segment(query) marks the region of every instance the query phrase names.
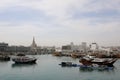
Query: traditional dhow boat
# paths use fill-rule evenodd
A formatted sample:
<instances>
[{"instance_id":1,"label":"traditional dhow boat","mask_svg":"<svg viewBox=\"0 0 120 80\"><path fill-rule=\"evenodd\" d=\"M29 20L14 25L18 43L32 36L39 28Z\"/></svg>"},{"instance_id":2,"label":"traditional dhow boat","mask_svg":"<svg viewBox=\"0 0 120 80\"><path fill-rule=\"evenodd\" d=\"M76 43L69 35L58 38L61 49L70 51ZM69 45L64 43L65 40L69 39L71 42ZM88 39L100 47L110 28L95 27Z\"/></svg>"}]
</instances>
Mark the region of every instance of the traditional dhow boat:
<instances>
[{"instance_id":1,"label":"traditional dhow boat","mask_svg":"<svg viewBox=\"0 0 120 80\"><path fill-rule=\"evenodd\" d=\"M37 59L33 57L31 58L32 57L22 56L17 56L11 59L16 63L26 64L30 64L35 63Z\"/></svg>"},{"instance_id":2,"label":"traditional dhow boat","mask_svg":"<svg viewBox=\"0 0 120 80\"><path fill-rule=\"evenodd\" d=\"M114 65L113 64L118 60L115 58L108 59L96 58L90 58L86 57L88 58L84 57L80 59L79 62L86 66L93 65L94 64L101 65L105 65L110 67Z\"/></svg>"}]
</instances>

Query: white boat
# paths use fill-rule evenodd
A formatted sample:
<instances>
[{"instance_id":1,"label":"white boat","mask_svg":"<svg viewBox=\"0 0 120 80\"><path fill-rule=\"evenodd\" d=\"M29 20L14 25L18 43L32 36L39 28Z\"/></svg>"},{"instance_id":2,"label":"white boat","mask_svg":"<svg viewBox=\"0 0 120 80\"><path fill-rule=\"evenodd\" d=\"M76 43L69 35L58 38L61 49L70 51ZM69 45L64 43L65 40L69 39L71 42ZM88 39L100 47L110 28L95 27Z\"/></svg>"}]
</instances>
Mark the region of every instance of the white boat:
<instances>
[{"instance_id":1,"label":"white boat","mask_svg":"<svg viewBox=\"0 0 120 80\"><path fill-rule=\"evenodd\" d=\"M31 58L32 57L22 56L14 56L16 57L12 58L12 62L13 61L16 63L23 63L27 64L28 62L28 64L35 63L37 59L33 57Z\"/></svg>"}]
</instances>

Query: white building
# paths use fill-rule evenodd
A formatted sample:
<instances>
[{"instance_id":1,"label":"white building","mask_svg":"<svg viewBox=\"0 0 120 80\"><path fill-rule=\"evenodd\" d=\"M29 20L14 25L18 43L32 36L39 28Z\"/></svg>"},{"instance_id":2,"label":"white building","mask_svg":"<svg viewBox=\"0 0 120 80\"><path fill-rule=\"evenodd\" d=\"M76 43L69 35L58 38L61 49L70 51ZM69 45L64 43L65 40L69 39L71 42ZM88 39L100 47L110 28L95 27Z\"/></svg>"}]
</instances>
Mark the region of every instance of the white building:
<instances>
[{"instance_id":1,"label":"white building","mask_svg":"<svg viewBox=\"0 0 120 80\"><path fill-rule=\"evenodd\" d=\"M89 48L87 47L87 43L86 42L82 42L82 44L80 45L74 45L74 43L72 42L68 45L62 46L62 52L67 54L70 53L76 52L85 53L87 52Z\"/></svg>"}]
</instances>

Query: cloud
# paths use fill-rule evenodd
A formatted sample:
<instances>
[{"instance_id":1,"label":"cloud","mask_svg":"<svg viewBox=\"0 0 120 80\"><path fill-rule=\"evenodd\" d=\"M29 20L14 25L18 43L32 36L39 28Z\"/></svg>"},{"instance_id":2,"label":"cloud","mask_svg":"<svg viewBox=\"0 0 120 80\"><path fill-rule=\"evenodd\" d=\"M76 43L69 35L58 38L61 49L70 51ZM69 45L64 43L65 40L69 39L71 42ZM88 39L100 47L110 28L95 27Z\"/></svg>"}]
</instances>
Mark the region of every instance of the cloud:
<instances>
[{"instance_id":1,"label":"cloud","mask_svg":"<svg viewBox=\"0 0 120 80\"><path fill-rule=\"evenodd\" d=\"M51 17L46 15L46 14L39 10L40 11L36 10L35 10L23 7L11 7L7 9L0 13L0 21L11 22L16 23L20 22L18 23L31 22L37 22L35 21L44 22L45 21L46 22L50 20L51 19L53 19Z\"/></svg>"},{"instance_id":2,"label":"cloud","mask_svg":"<svg viewBox=\"0 0 120 80\"><path fill-rule=\"evenodd\" d=\"M0 1L0 33L0 37L2 41L7 40L9 43L8 39L12 36L11 40L14 39L18 41L19 43L19 39L24 42L24 40L32 39L31 38L31 36L37 36L39 40L39 42L44 41L46 41L46 43L42 42L45 44L53 44L53 40L55 44L61 43L74 41L75 42L80 43L80 41L86 41L90 42L95 41L101 42L99 41L116 41L117 38L120 39L118 34L120 30L119 26L120 24L120 4L119 6L120 2L119 0L72 0L58 0L60 1L54 0L3 0L5 1ZM23 36L25 38L21 40ZM21 36L16 36L19 35Z\"/></svg>"}]
</instances>

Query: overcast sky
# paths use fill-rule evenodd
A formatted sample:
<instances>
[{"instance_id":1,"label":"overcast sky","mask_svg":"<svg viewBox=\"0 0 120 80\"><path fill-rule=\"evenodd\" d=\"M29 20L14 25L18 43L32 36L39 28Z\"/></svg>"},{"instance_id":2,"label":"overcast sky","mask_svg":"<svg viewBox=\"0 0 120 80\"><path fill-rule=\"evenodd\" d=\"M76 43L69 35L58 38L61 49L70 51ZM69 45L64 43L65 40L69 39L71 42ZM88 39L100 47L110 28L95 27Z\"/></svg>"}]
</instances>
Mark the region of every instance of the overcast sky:
<instances>
[{"instance_id":1,"label":"overcast sky","mask_svg":"<svg viewBox=\"0 0 120 80\"><path fill-rule=\"evenodd\" d=\"M70 42L74 42L75 44L79 44L82 42L87 42L89 43L96 42L100 45L106 45L104 46L115 45L120 45L120 0L0 0L0 42L6 42L10 44L11 45L24 45L28 46L31 45L32 40L33 36L35 36L36 42L38 45L43 46L48 46L52 45L56 46L60 46L64 44L69 44Z\"/></svg>"}]
</instances>

